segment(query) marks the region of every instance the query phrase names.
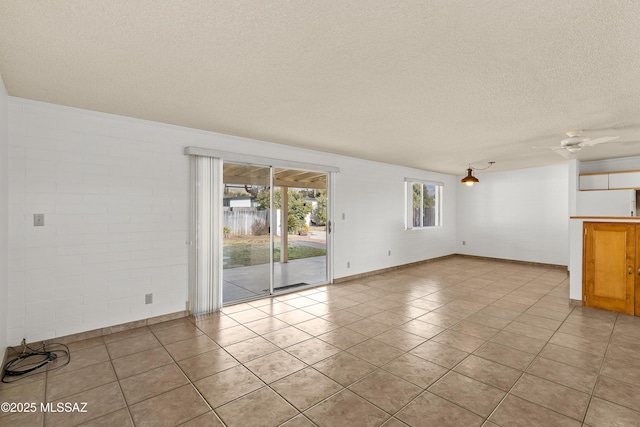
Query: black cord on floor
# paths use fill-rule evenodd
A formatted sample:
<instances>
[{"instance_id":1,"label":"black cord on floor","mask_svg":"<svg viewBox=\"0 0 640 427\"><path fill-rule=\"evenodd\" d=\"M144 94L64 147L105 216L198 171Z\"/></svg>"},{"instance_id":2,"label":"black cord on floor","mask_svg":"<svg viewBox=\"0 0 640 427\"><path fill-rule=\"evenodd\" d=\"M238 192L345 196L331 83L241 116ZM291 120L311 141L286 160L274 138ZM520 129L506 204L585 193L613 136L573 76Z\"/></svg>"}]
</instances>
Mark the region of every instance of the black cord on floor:
<instances>
[{"instance_id":1,"label":"black cord on floor","mask_svg":"<svg viewBox=\"0 0 640 427\"><path fill-rule=\"evenodd\" d=\"M70 350L66 345L58 343L42 343L41 348L33 349L23 341L23 353L6 363L3 368L2 383L12 383L31 376L38 374L37 370L51 363L58 361L57 366L49 369L50 371L62 368L70 363ZM7 377L14 377L15 379L7 381Z\"/></svg>"}]
</instances>

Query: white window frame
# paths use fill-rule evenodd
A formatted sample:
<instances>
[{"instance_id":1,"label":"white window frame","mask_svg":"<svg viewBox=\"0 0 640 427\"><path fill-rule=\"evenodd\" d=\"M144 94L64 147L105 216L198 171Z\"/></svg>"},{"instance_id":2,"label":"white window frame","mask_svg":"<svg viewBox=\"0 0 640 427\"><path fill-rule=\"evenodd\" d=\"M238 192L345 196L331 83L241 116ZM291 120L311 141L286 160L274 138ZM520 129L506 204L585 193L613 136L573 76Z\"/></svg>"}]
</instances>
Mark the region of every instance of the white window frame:
<instances>
[{"instance_id":1,"label":"white window frame","mask_svg":"<svg viewBox=\"0 0 640 427\"><path fill-rule=\"evenodd\" d=\"M440 182L432 181L421 179L405 178L405 230L421 230L438 229L442 227L443 223L443 209L444 187L444 183ZM436 201L436 210L435 208L436 221L436 225L424 225L414 226L413 221L413 188L414 184L421 184L421 200L422 200L425 187L428 185L436 187L436 193L435 197ZM421 210L421 215L420 224L424 224L423 211Z\"/></svg>"}]
</instances>

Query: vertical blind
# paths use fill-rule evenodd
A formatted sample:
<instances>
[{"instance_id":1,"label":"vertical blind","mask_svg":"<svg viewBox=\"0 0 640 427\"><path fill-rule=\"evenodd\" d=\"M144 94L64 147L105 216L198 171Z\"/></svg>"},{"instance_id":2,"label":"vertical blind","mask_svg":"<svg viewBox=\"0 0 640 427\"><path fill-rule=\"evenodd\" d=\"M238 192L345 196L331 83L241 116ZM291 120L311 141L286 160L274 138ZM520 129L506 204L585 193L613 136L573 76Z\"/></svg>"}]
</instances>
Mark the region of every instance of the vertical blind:
<instances>
[{"instance_id":1,"label":"vertical blind","mask_svg":"<svg viewBox=\"0 0 640 427\"><path fill-rule=\"evenodd\" d=\"M192 315L198 315L218 311L222 306L222 240L220 235L222 228L222 218L220 214L222 210L222 160L218 158L199 156L190 156L191 160L192 189L191 194L191 247L189 284L190 310Z\"/></svg>"}]
</instances>

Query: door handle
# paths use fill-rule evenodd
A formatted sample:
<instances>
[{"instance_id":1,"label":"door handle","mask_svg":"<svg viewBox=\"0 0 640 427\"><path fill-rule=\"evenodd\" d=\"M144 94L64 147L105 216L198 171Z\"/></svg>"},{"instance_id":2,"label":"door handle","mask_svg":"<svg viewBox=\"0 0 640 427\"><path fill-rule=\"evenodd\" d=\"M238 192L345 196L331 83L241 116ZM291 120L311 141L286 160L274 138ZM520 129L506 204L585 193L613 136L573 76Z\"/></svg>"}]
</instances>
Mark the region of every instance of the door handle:
<instances>
[{"instance_id":1,"label":"door handle","mask_svg":"<svg viewBox=\"0 0 640 427\"><path fill-rule=\"evenodd\" d=\"M638 267L638 274L640 277L640 267Z\"/></svg>"},{"instance_id":2,"label":"door handle","mask_svg":"<svg viewBox=\"0 0 640 427\"><path fill-rule=\"evenodd\" d=\"M631 275L632 273L632 267L630 266L628 266L628 274Z\"/></svg>"}]
</instances>

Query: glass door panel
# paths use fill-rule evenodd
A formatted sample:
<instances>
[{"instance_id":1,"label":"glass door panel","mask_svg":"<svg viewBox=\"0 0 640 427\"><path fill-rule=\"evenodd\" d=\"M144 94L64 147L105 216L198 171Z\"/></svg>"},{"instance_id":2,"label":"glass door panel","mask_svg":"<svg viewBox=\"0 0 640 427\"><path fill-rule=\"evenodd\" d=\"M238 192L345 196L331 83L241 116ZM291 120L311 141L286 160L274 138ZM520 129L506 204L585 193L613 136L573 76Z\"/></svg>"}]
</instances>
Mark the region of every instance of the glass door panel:
<instances>
[{"instance_id":1,"label":"glass door panel","mask_svg":"<svg viewBox=\"0 0 640 427\"><path fill-rule=\"evenodd\" d=\"M223 166L224 193L223 200L223 304L250 299L270 294L271 258L270 221L270 194L271 168L269 167L230 163L225 162Z\"/></svg>"},{"instance_id":2,"label":"glass door panel","mask_svg":"<svg viewBox=\"0 0 640 427\"><path fill-rule=\"evenodd\" d=\"M274 235L273 259L274 263L274 292L291 291L304 286L327 283L327 173L278 168L274 168L274 175Z\"/></svg>"}]
</instances>

